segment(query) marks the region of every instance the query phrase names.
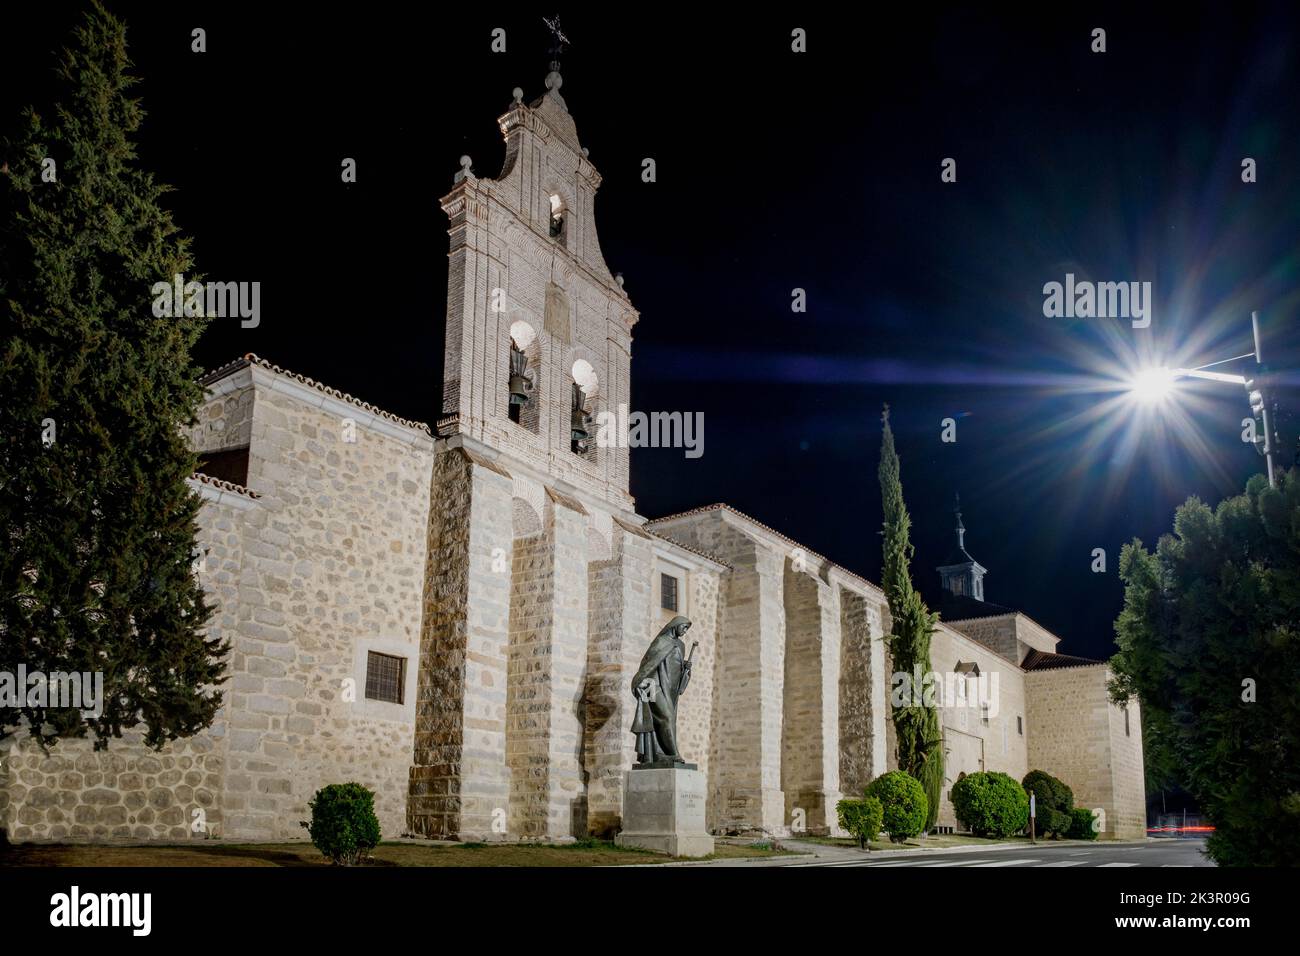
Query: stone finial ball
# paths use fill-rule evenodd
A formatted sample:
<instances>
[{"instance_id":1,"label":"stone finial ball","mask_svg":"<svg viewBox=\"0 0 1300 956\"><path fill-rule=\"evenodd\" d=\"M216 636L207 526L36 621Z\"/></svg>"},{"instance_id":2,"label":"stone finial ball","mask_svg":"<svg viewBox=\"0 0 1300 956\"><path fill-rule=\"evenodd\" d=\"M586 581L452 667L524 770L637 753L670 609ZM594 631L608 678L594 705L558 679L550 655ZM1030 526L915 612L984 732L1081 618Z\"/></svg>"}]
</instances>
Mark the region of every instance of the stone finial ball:
<instances>
[{"instance_id":1,"label":"stone finial ball","mask_svg":"<svg viewBox=\"0 0 1300 956\"><path fill-rule=\"evenodd\" d=\"M523 95L523 90L519 87L515 87L512 91L513 100L516 102L522 101Z\"/></svg>"},{"instance_id":2,"label":"stone finial ball","mask_svg":"<svg viewBox=\"0 0 1300 956\"><path fill-rule=\"evenodd\" d=\"M472 165L471 157L467 155L462 155L459 160L459 165L464 169L468 170Z\"/></svg>"}]
</instances>

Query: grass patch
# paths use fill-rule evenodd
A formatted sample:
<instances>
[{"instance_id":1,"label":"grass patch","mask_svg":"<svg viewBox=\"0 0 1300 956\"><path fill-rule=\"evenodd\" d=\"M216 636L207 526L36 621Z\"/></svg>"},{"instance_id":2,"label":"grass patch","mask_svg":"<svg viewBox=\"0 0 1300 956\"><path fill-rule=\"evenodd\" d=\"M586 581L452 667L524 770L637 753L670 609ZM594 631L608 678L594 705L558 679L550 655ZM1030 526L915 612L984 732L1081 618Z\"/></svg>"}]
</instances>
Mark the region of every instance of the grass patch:
<instances>
[{"instance_id":1,"label":"grass patch","mask_svg":"<svg viewBox=\"0 0 1300 956\"><path fill-rule=\"evenodd\" d=\"M190 845L168 846L147 845L131 846L17 845L0 852L0 866L163 867L319 867L331 865L310 843L232 844L207 841ZM609 840L585 839L566 844L497 844L477 843L430 845L399 842L380 843L367 866L395 867L576 867L666 863L672 859L643 849L619 847ZM785 856L787 851L772 851L770 844L739 845L718 843L710 859Z\"/></svg>"}]
</instances>

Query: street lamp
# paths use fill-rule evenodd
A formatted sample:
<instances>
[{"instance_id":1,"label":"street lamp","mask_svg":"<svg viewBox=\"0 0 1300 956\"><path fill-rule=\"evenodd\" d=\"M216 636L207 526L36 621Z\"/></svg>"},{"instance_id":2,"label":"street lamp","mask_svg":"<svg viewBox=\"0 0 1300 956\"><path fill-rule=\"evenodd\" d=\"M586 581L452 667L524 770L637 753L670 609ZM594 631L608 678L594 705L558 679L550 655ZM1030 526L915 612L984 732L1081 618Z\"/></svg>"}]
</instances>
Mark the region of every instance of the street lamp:
<instances>
[{"instance_id":1,"label":"street lamp","mask_svg":"<svg viewBox=\"0 0 1300 956\"><path fill-rule=\"evenodd\" d=\"M1275 424L1274 401L1267 383L1267 370L1263 364L1258 311L1251 313L1254 352L1189 369L1181 368L1154 367L1139 371L1130 382L1130 392L1138 399L1148 403L1159 403L1171 394L1177 381L1183 378L1193 378L1241 385L1246 389L1252 413L1258 424L1253 439L1256 450L1266 458L1268 480L1271 487L1276 486L1273 456L1277 448L1277 437L1274 433ZM1253 357L1256 364L1255 377L1210 371L1212 367Z\"/></svg>"}]
</instances>

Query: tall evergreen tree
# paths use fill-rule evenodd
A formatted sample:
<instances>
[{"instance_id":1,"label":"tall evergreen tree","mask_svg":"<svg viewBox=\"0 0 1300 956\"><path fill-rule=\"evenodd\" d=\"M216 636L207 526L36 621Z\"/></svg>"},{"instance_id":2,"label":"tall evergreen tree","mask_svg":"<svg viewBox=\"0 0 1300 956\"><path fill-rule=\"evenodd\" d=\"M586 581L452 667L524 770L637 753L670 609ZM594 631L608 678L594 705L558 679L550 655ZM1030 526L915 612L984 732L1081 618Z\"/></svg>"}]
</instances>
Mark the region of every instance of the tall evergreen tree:
<instances>
[{"instance_id":1,"label":"tall evergreen tree","mask_svg":"<svg viewBox=\"0 0 1300 956\"><path fill-rule=\"evenodd\" d=\"M25 719L31 735L45 747L64 737L94 735L96 748L141 722L151 747L209 726L221 700L213 685L221 680L227 646L203 633L211 612L193 570L199 500L185 482L196 466L183 429L193 421L203 393L189 351L205 323L201 317L154 317L151 285L191 269L190 249L160 201L168 189L139 167L132 139L145 115L134 97L124 26L96 2L58 61L53 111L25 110L17 132L0 147L0 474L0 672L103 672L104 697L98 717L46 706L23 694L20 707L0 707L0 737L14 733Z\"/></svg>"},{"instance_id":2,"label":"tall evergreen tree","mask_svg":"<svg viewBox=\"0 0 1300 956\"><path fill-rule=\"evenodd\" d=\"M1192 497L1176 511L1173 534L1161 536L1154 555L1135 540L1122 550L1120 572L1125 585L1125 604L1115 624L1119 651L1112 661L1112 698L1121 703L1138 698L1144 722L1160 733L1178 777L1216 828L1206 848L1220 865L1300 865L1300 616L1300 468L1283 472L1274 490L1261 475L1248 481L1245 493L1224 500L1214 509Z\"/></svg>"},{"instance_id":3,"label":"tall evergreen tree","mask_svg":"<svg viewBox=\"0 0 1300 956\"><path fill-rule=\"evenodd\" d=\"M900 467L886 406L883 416L883 433L879 473L884 517L882 586L888 601L892 623L888 643L895 673L928 675L931 669L930 655L931 637L937 618L927 607L910 580L910 563L915 549L910 541L910 518L904 502L900 477ZM924 705L923 687L917 686L905 706L895 706L891 712L896 732L898 766L921 782L930 805L926 828L932 828L937 819L944 771L942 739L937 708Z\"/></svg>"}]
</instances>

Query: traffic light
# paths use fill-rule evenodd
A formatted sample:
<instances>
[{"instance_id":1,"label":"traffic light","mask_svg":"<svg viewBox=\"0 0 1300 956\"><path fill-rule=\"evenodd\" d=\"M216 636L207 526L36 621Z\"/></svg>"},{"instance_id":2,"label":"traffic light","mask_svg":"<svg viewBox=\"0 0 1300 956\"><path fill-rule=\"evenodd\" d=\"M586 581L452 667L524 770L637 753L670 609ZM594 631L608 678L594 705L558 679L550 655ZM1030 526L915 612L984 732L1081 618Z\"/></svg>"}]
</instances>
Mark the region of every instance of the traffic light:
<instances>
[{"instance_id":1,"label":"traffic light","mask_svg":"<svg viewBox=\"0 0 1300 956\"><path fill-rule=\"evenodd\" d=\"M1261 365L1253 377L1244 383L1253 419L1253 429L1251 438L1257 452L1267 458L1270 483L1274 480L1273 468L1275 455L1280 449L1277 428L1277 407L1271 374Z\"/></svg>"},{"instance_id":2,"label":"traffic light","mask_svg":"<svg viewBox=\"0 0 1300 956\"><path fill-rule=\"evenodd\" d=\"M1248 379L1245 383L1250 408L1254 422L1252 432L1252 442L1257 452L1261 455L1266 454L1269 449L1268 426L1265 413L1266 405L1263 386L1258 377L1254 379Z\"/></svg>"}]
</instances>

